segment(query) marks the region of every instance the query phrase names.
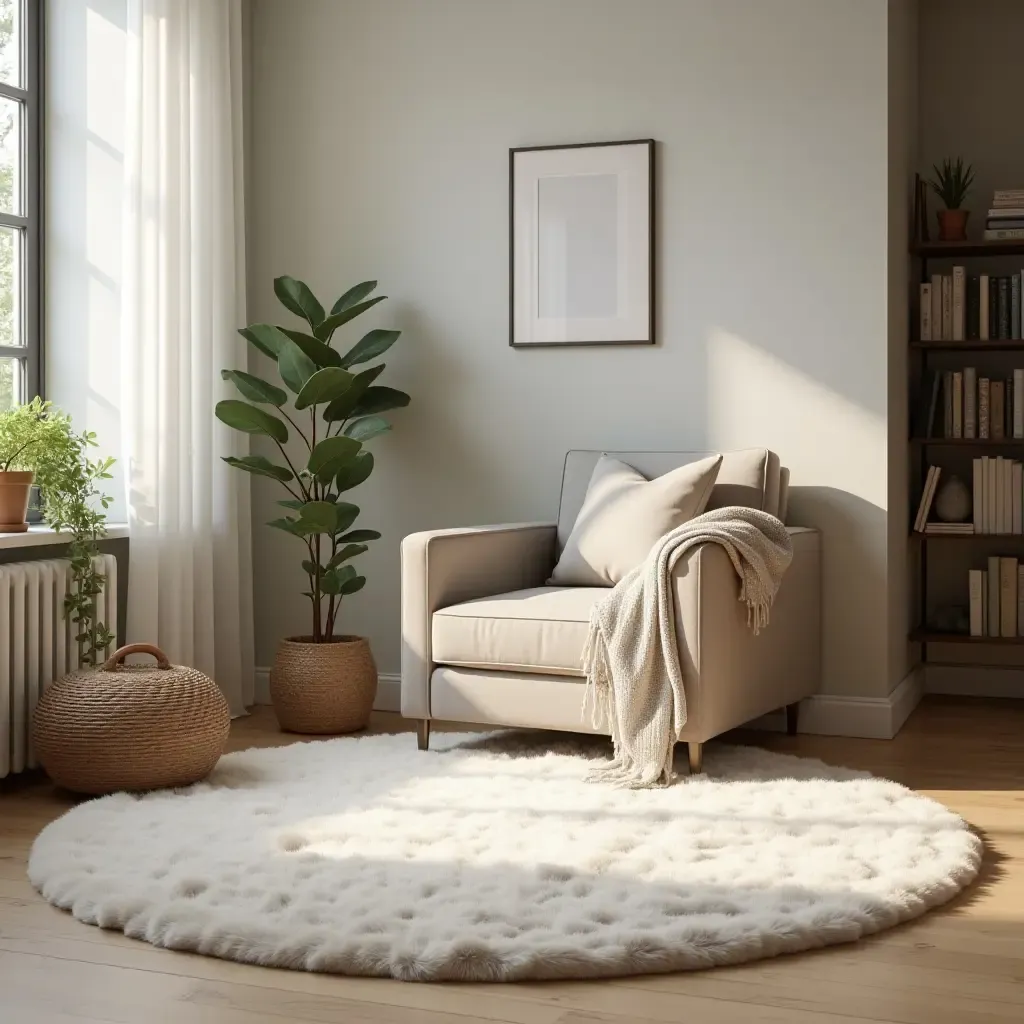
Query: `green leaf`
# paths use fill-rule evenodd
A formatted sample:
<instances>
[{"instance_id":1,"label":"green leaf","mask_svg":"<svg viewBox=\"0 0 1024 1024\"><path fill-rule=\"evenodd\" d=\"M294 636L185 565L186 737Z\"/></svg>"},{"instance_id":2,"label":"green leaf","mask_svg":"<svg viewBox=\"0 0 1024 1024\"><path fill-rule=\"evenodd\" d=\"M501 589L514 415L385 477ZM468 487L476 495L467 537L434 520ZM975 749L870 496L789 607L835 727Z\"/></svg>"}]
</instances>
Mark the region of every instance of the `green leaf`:
<instances>
[{"instance_id":1,"label":"green leaf","mask_svg":"<svg viewBox=\"0 0 1024 1024\"><path fill-rule=\"evenodd\" d=\"M368 361L380 355L392 346L400 335L401 331L378 329L374 329L367 333L341 360L341 365L345 368Z\"/></svg>"},{"instance_id":2,"label":"green leaf","mask_svg":"<svg viewBox=\"0 0 1024 1024\"><path fill-rule=\"evenodd\" d=\"M341 436L325 438L318 442L310 454L307 466L311 474L318 475L331 466L331 475L337 473L343 463L354 458L360 449L360 443L354 439Z\"/></svg>"},{"instance_id":3,"label":"green leaf","mask_svg":"<svg viewBox=\"0 0 1024 1024\"><path fill-rule=\"evenodd\" d=\"M406 407L410 402L410 396L402 391L383 386L369 387L351 415L356 416L361 416L383 412L398 408Z\"/></svg>"},{"instance_id":4,"label":"green leaf","mask_svg":"<svg viewBox=\"0 0 1024 1024\"><path fill-rule=\"evenodd\" d=\"M329 570L320 577L320 588L323 593L329 596L340 595L341 587L341 582L334 570Z\"/></svg>"},{"instance_id":5,"label":"green leaf","mask_svg":"<svg viewBox=\"0 0 1024 1024\"><path fill-rule=\"evenodd\" d=\"M305 503L305 501L300 499L282 499L277 501L277 504L283 507L295 510L300 509Z\"/></svg>"},{"instance_id":6,"label":"green leaf","mask_svg":"<svg viewBox=\"0 0 1024 1024\"><path fill-rule=\"evenodd\" d=\"M337 300L331 310L332 316L347 309L366 298L377 286L378 281L363 281L348 290Z\"/></svg>"},{"instance_id":7,"label":"green leaf","mask_svg":"<svg viewBox=\"0 0 1024 1024\"><path fill-rule=\"evenodd\" d=\"M301 563L302 568L308 575L315 576L317 573L319 567L316 563L305 558Z\"/></svg>"},{"instance_id":8,"label":"green leaf","mask_svg":"<svg viewBox=\"0 0 1024 1024\"><path fill-rule=\"evenodd\" d=\"M337 506L332 503L323 501L312 501L304 504L299 511L299 522L306 532L317 533L335 533L335 524L337 520Z\"/></svg>"},{"instance_id":9,"label":"green leaf","mask_svg":"<svg viewBox=\"0 0 1024 1024\"><path fill-rule=\"evenodd\" d=\"M339 538L339 542L362 542L380 539L381 535L379 532L367 529L359 529L348 532Z\"/></svg>"},{"instance_id":10,"label":"green leaf","mask_svg":"<svg viewBox=\"0 0 1024 1024\"><path fill-rule=\"evenodd\" d=\"M366 578L358 575L342 584L341 589L341 594L346 596L356 593L364 587L366 582Z\"/></svg>"},{"instance_id":11,"label":"green leaf","mask_svg":"<svg viewBox=\"0 0 1024 1024\"><path fill-rule=\"evenodd\" d=\"M324 320L325 314L322 306L305 283L288 276L284 276L274 279L274 291L281 303L293 313L306 319L310 326L314 328Z\"/></svg>"},{"instance_id":12,"label":"green leaf","mask_svg":"<svg viewBox=\"0 0 1024 1024\"><path fill-rule=\"evenodd\" d=\"M261 409L238 400L224 400L217 403L214 415L228 426L243 432L268 436L283 444L289 439L286 425L274 416Z\"/></svg>"},{"instance_id":13,"label":"green leaf","mask_svg":"<svg viewBox=\"0 0 1024 1024\"><path fill-rule=\"evenodd\" d=\"M334 555L328 563L327 567L331 569L356 556L363 553L368 550L368 545L353 543L348 544Z\"/></svg>"},{"instance_id":14,"label":"green leaf","mask_svg":"<svg viewBox=\"0 0 1024 1024\"><path fill-rule=\"evenodd\" d=\"M341 533L348 530L352 525L358 516L360 511L359 507L351 503L345 502L337 502L334 506L336 510L336 519L334 533Z\"/></svg>"},{"instance_id":15,"label":"green leaf","mask_svg":"<svg viewBox=\"0 0 1024 1024\"><path fill-rule=\"evenodd\" d=\"M391 430L391 424L379 416L367 416L353 421L344 428L343 434L358 441L363 442Z\"/></svg>"},{"instance_id":16,"label":"green leaf","mask_svg":"<svg viewBox=\"0 0 1024 1024\"><path fill-rule=\"evenodd\" d=\"M336 485L339 493L354 488L366 480L374 468L374 457L370 451L360 451L352 462L342 466L337 472Z\"/></svg>"},{"instance_id":17,"label":"green leaf","mask_svg":"<svg viewBox=\"0 0 1024 1024\"><path fill-rule=\"evenodd\" d=\"M298 345L309 358L320 367L341 365L341 358L339 353L323 342L303 332L285 328L279 328L285 335Z\"/></svg>"},{"instance_id":18,"label":"green leaf","mask_svg":"<svg viewBox=\"0 0 1024 1024\"><path fill-rule=\"evenodd\" d=\"M234 467L242 469L253 474L272 478L281 482L287 483L293 479L293 474L288 468L272 464L269 460L262 456L256 455L250 455L239 458L233 457L224 457L223 461Z\"/></svg>"},{"instance_id":19,"label":"green leaf","mask_svg":"<svg viewBox=\"0 0 1024 1024\"><path fill-rule=\"evenodd\" d=\"M385 299L388 296L380 296L353 305L328 317L314 329L314 335L321 340L328 342L336 329Z\"/></svg>"},{"instance_id":20,"label":"green leaf","mask_svg":"<svg viewBox=\"0 0 1024 1024\"><path fill-rule=\"evenodd\" d=\"M295 400L296 409L301 410L317 404L329 402L339 397L351 387L355 375L346 370L333 366L319 369L308 379Z\"/></svg>"},{"instance_id":21,"label":"green leaf","mask_svg":"<svg viewBox=\"0 0 1024 1024\"><path fill-rule=\"evenodd\" d=\"M251 327L247 327L238 329L238 333L258 349L264 354L272 359L276 360L276 351L259 332L255 332Z\"/></svg>"},{"instance_id":22,"label":"green leaf","mask_svg":"<svg viewBox=\"0 0 1024 1024\"><path fill-rule=\"evenodd\" d=\"M272 520L267 523L268 526L287 532L300 538L306 535L299 525L298 521L290 518L283 518Z\"/></svg>"},{"instance_id":23,"label":"green leaf","mask_svg":"<svg viewBox=\"0 0 1024 1024\"><path fill-rule=\"evenodd\" d=\"M352 412L372 383L385 369L384 363L355 374L351 387L344 393L328 405L324 412L324 418L329 422L334 422L350 418Z\"/></svg>"},{"instance_id":24,"label":"green leaf","mask_svg":"<svg viewBox=\"0 0 1024 1024\"><path fill-rule=\"evenodd\" d=\"M225 369L221 371L222 378L231 381L245 398L255 402L269 404L280 407L287 401L287 392L261 379L245 372Z\"/></svg>"},{"instance_id":25,"label":"green leaf","mask_svg":"<svg viewBox=\"0 0 1024 1024\"><path fill-rule=\"evenodd\" d=\"M282 339L278 352L278 364L282 379L291 390L297 394L301 392L306 383L317 370L316 364L302 350L295 342L282 334Z\"/></svg>"}]
</instances>

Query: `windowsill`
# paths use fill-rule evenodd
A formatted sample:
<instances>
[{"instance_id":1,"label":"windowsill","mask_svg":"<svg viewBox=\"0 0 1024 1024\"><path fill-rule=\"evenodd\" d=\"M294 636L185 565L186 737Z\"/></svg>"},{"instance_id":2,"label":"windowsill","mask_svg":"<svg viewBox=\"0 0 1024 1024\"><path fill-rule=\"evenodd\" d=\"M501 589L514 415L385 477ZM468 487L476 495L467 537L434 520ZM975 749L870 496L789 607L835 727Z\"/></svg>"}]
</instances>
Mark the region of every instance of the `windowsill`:
<instances>
[{"instance_id":1,"label":"windowsill","mask_svg":"<svg viewBox=\"0 0 1024 1024\"><path fill-rule=\"evenodd\" d=\"M65 532L58 532L48 527L40 525L32 525L26 533L0 533L0 550L60 545L69 542L72 538L72 534ZM127 538L129 533L127 524L108 524L106 526L106 534L103 540Z\"/></svg>"}]
</instances>

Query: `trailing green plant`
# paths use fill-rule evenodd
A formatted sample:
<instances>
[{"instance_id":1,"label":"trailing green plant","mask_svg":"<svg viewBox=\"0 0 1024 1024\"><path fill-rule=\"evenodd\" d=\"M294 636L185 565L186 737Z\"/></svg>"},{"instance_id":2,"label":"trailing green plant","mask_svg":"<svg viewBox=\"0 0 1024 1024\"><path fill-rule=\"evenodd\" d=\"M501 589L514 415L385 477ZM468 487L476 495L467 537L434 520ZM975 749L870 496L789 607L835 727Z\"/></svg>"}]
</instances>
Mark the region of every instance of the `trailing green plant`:
<instances>
[{"instance_id":1,"label":"trailing green plant","mask_svg":"<svg viewBox=\"0 0 1024 1024\"><path fill-rule=\"evenodd\" d=\"M963 157L957 157L955 164L951 158L946 158L941 166L933 165L934 177L929 180L928 185L942 201L947 209L952 210L960 209L969 193L974 180L973 165L964 165Z\"/></svg>"},{"instance_id":2,"label":"trailing green plant","mask_svg":"<svg viewBox=\"0 0 1024 1024\"><path fill-rule=\"evenodd\" d=\"M0 471L31 471L40 493L45 522L55 530L72 534L68 555L71 563L73 587L64 598L64 612L75 623L80 665L95 664L99 654L112 644L115 635L95 615L95 598L103 589L106 577L96 568L97 542L105 533L105 512L112 500L100 490L99 481L111 479L112 458L90 460L87 451L98 443L93 432L78 433L73 428L71 418L37 396L31 402L0 413Z\"/></svg>"},{"instance_id":3,"label":"trailing green plant","mask_svg":"<svg viewBox=\"0 0 1024 1024\"><path fill-rule=\"evenodd\" d=\"M386 352L401 334L397 330L371 329L344 355L331 345L337 330L387 297L370 297L378 282L365 281L345 291L327 313L306 284L287 276L274 279L274 292L284 307L308 323L309 332L263 323L252 324L238 332L274 362L287 391L247 372L226 368L221 375L234 384L242 398L219 401L214 412L228 426L248 434L265 436L275 445L283 464L256 454L224 459L238 469L277 481L291 496L279 502L289 513L267 524L302 540L307 552L301 566L309 578L308 598L312 601L312 639L314 643L331 642L342 599L359 591L367 581L350 562L381 536L379 531L353 528L361 509L341 496L365 481L374 469L373 455L363 446L392 427L380 414L410 404L406 393L374 383L386 367L382 362L356 373L352 367L371 362ZM289 453L292 428L299 442Z\"/></svg>"}]
</instances>

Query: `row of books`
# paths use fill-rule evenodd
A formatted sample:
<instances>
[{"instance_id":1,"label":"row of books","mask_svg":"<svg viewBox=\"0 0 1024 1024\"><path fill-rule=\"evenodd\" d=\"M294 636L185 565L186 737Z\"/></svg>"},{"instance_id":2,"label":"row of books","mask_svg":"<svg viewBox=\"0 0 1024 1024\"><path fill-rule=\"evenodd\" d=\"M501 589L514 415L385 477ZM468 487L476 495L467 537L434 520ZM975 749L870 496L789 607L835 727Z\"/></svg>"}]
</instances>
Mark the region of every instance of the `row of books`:
<instances>
[{"instance_id":1,"label":"row of books","mask_svg":"<svg viewBox=\"0 0 1024 1024\"><path fill-rule=\"evenodd\" d=\"M942 400L941 438L1024 439L1024 369L1014 369L1011 376L1004 379L978 377L976 367L966 367L961 370L933 371L926 377L924 393L918 412L917 436L928 438L937 436L940 395Z\"/></svg>"},{"instance_id":2,"label":"row of books","mask_svg":"<svg viewBox=\"0 0 1024 1024\"><path fill-rule=\"evenodd\" d=\"M964 266L955 266L951 275L934 274L930 281L920 284L919 309L919 333L921 341L980 341L1021 339L1024 324L1022 274L1004 275L966 275Z\"/></svg>"},{"instance_id":3,"label":"row of books","mask_svg":"<svg viewBox=\"0 0 1024 1024\"><path fill-rule=\"evenodd\" d=\"M1020 564L1017 558L995 556L988 558L987 569L972 569L968 571L969 615L969 633L975 637L1011 637L1024 636L1024 564Z\"/></svg>"},{"instance_id":4,"label":"row of books","mask_svg":"<svg viewBox=\"0 0 1024 1024\"><path fill-rule=\"evenodd\" d=\"M1024 535L1024 466L1021 462L1000 456L994 457L984 456L972 460L971 517L963 522L934 522L929 520L942 472L942 467L932 465L927 472L914 524L914 531L935 535L969 534L988 535Z\"/></svg>"},{"instance_id":5,"label":"row of books","mask_svg":"<svg viewBox=\"0 0 1024 1024\"><path fill-rule=\"evenodd\" d=\"M994 191L992 206L988 212L984 237L988 240L1001 240L1024 239L1024 189L1003 189Z\"/></svg>"}]
</instances>

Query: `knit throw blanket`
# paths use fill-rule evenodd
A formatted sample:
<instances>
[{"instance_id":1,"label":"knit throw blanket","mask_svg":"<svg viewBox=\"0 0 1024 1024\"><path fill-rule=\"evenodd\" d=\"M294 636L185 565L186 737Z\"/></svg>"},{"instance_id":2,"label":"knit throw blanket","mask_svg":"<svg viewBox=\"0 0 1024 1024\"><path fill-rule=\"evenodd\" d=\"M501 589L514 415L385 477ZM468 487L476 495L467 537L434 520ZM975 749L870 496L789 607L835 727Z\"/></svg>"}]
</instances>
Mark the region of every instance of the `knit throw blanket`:
<instances>
[{"instance_id":1,"label":"knit throw blanket","mask_svg":"<svg viewBox=\"0 0 1024 1024\"><path fill-rule=\"evenodd\" d=\"M729 506L702 514L662 537L653 547L644 563L632 570L593 608L582 660L587 679L583 711L590 707L594 728L610 730L614 752L613 760L590 774L591 781L607 781L630 789L671 783L674 744L686 721L687 711L676 636L672 571L679 558L700 544L715 543L724 547L740 580L739 599L748 605L748 624L756 634L768 621L770 607L792 557L791 539L780 520L758 509Z\"/></svg>"}]
</instances>

